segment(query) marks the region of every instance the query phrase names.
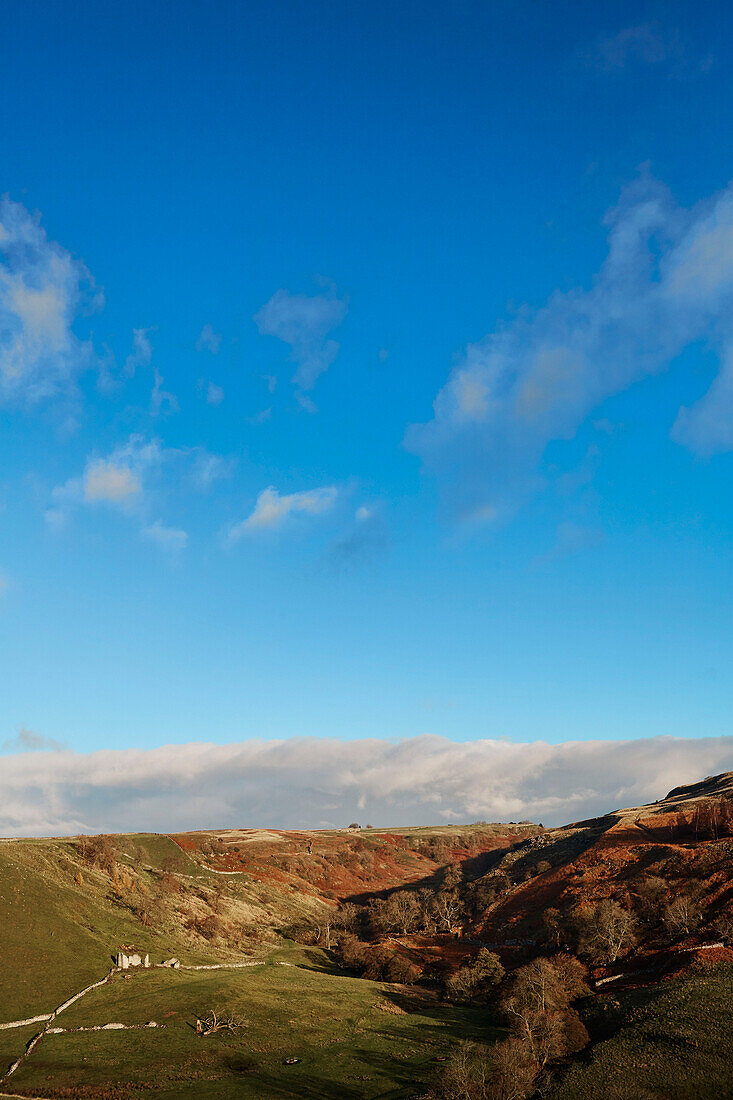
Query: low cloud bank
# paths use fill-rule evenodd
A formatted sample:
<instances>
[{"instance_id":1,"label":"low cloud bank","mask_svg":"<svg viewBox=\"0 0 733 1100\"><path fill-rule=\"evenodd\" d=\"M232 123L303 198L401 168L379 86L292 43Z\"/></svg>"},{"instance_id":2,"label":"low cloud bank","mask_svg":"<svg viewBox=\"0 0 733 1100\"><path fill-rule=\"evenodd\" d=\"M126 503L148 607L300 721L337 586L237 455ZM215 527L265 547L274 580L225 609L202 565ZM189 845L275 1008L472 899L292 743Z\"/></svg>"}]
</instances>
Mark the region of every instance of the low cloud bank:
<instances>
[{"instance_id":1,"label":"low cloud bank","mask_svg":"<svg viewBox=\"0 0 733 1100\"><path fill-rule=\"evenodd\" d=\"M661 798L674 786L733 768L733 737L682 740L667 737L618 742L512 743L488 740L458 743L430 735L403 741L299 739L219 745L201 743L81 754L68 751L19 753L4 758L0 779L0 836L71 835L82 832L169 831L212 827L276 827L287 828L341 826L353 820L376 825L532 819L550 826Z\"/></svg>"}]
</instances>

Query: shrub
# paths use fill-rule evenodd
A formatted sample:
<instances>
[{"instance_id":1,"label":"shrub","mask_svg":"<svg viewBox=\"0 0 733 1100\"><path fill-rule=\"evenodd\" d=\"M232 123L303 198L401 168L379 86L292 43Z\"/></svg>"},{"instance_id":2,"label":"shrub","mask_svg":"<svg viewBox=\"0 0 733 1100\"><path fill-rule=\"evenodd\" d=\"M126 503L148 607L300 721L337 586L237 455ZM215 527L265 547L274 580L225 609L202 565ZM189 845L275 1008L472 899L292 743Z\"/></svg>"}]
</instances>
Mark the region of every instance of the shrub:
<instances>
[{"instance_id":1,"label":"shrub","mask_svg":"<svg viewBox=\"0 0 733 1100\"><path fill-rule=\"evenodd\" d=\"M227 930L227 926L219 917L212 913L202 916L192 916L186 923L186 927L203 938L210 941L224 936Z\"/></svg>"}]
</instances>

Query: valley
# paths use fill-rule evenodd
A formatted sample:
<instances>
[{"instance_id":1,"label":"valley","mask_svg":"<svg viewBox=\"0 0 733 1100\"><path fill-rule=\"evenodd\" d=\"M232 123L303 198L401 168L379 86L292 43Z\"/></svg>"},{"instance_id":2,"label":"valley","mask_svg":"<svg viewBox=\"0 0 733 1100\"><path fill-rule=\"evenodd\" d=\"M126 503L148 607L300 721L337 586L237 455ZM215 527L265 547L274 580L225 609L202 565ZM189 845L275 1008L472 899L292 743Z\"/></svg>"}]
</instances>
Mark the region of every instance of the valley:
<instances>
[{"instance_id":1,"label":"valley","mask_svg":"<svg viewBox=\"0 0 733 1100\"><path fill-rule=\"evenodd\" d=\"M364 827L302 832L249 829L8 841L0 844L0 1071L0 1095L60 1098L295 1097L530 1097L537 1089L560 1100L599 1096L679 1098L733 1095L730 1040L733 1000L733 775L728 773L671 792L659 802L550 830L529 822L376 829ZM551 1012L533 1014L518 994L539 971L565 991ZM150 966L117 968L119 950L148 957ZM479 1064L488 1081L482 1094L474 1089ZM218 1029L202 1034L201 1022L214 1013ZM695 1073L705 1065L705 1082L695 1085ZM514 1068L497 1071L511 1054ZM523 1047L517 1019L529 1037ZM635 1071L643 1065L644 1092Z\"/></svg>"}]
</instances>

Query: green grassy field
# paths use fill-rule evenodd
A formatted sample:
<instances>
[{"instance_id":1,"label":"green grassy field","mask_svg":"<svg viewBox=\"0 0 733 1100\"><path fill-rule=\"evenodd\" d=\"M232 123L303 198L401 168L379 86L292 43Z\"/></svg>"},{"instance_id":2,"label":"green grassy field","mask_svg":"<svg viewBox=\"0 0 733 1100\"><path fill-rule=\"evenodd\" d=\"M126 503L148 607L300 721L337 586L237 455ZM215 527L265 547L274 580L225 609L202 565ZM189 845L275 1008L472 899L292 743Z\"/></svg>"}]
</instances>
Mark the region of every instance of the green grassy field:
<instances>
[{"instance_id":1,"label":"green grassy field","mask_svg":"<svg viewBox=\"0 0 733 1100\"><path fill-rule=\"evenodd\" d=\"M626 995L622 999L624 1014L621 1027L612 1037L594 1045L589 1055L573 1066L562 1084L552 1095L552 1100L724 1100L733 1096L733 968L721 967L709 972L694 974Z\"/></svg>"},{"instance_id":2,"label":"green grassy field","mask_svg":"<svg viewBox=\"0 0 733 1100\"><path fill-rule=\"evenodd\" d=\"M217 1100L232 1098L336 1098L407 1097L418 1095L436 1068L436 1059L463 1037L489 1043L495 1037L482 1012L404 997L388 986L339 974L320 950L295 948L278 951L265 966L237 971L195 972L142 971L93 992L57 1019L66 1028L113 1022L142 1023L153 1019L164 1027L140 1031L48 1035L11 1082L13 1091L59 1096L109 1097L173 1099L205 1096ZM248 1025L240 1032L197 1037L193 1020L212 1008L227 1009L244 1017ZM26 1036L17 1035L13 1044L4 1039L1 1046L18 1052ZM296 1066L283 1065L287 1056L302 1059Z\"/></svg>"},{"instance_id":3,"label":"green grassy field","mask_svg":"<svg viewBox=\"0 0 733 1100\"><path fill-rule=\"evenodd\" d=\"M33 843L0 844L0 1023L49 1011L77 990L103 976L112 964L112 954L121 943L131 942L161 958L173 953L168 935L154 929L145 929L131 914L107 900L104 886L95 872L86 872L81 886L73 881L78 865L72 861L72 849L63 842ZM184 944L174 945L183 962L207 961L213 954L188 950Z\"/></svg>"},{"instance_id":4,"label":"green grassy field","mask_svg":"<svg viewBox=\"0 0 733 1100\"><path fill-rule=\"evenodd\" d=\"M297 947L271 933L269 942L249 945L266 963L240 970L193 971L153 970L118 975L62 1013L53 1024L65 1029L114 1023L142 1024L155 1019L160 1028L128 1031L78 1032L46 1035L21 1068L0 1089L31 1096L126 1100L140 1098L314 1097L334 1098L409 1097L420 1093L453 1043L465 1037L488 1043L495 1037L483 1012L398 994L390 987L342 974L320 949ZM210 898L212 886L225 891L227 911L277 926L323 902L241 876L232 881L212 874L165 837L141 834L114 838L116 866L134 871L136 897L157 890L162 867L175 871L189 893L170 895L163 926L144 927L133 913L115 900L111 876L81 860L76 844L61 839L0 844L0 1023L46 1013L109 971L114 951L127 941L150 953L153 963L175 954L184 965L243 960L246 956L231 943L208 943L184 929L175 907L201 904L196 897ZM198 1037L194 1019L214 1008L236 1013L248 1022L242 1031ZM0 1031L0 1072L10 1065L42 1025ZM298 1065L285 1066L284 1058L299 1057Z\"/></svg>"}]
</instances>

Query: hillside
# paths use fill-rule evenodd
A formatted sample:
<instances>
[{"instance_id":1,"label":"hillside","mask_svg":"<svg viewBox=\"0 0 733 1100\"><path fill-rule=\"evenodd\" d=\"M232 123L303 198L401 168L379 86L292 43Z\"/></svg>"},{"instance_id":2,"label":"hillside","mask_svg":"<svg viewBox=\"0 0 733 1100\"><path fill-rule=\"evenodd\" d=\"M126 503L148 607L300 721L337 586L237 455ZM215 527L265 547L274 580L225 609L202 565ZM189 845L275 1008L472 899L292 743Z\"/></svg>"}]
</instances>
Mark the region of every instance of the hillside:
<instances>
[{"instance_id":1,"label":"hillside","mask_svg":"<svg viewBox=\"0 0 733 1100\"><path fill-rule=\"evenodd\" d=\"M340 900L350 894L430 879L448 858L475 862L538 831L535 826L482 826L460 827L351 830L300 833L254 830L211 831L170 836L140 834L0 843L0 1058L9 1065L46 1020L17 1029L1 1025L50 1013L73 994L107 975L120 946L132 944L155 964L176 956L182 969L119 975L58 1017L66 1028L98 1023L97 1010L119 1016L170 1017L170 1009L160 1007L172 987L185 1046L195 1007L225 1001L244 1005L247 1019L259 1013L265 985L295 982L306 1016L318 1014L319 997L329 996L332 964L316 949L307 954L289 944L289 929L298 925L329 926ZM74 1036L63 1037L74 1072L46 1064L51 1036L12 1076L13 1090L33 1089L35 1081L44 1091L82 1087L92 1071L90 1055L80 1076ZM379 1001L381 986L344 978L353 1006L344 1003L345 1019ZM431 1029L472 1014L429 1003ZM189 1051L199 1074L208 1061L198 1046ZM400 1030L402 1012L378 1016ZM126 987L150 991L141 1001L129 995ZM317 1021L311 1043L323 1044L322 1027ZM197 966L230 968L206 972L184 968ZM276 957L294 970L272 969ZM265 1019L250 1024L268 1031ZM98 1080L89 1095L100 1096ZM416 1025L412 1012L403 1024ZM99 1049L104 1067L109 1056ZM215 1076L223 1071L217 1057Z\"/></svg>"},{"instance_id":2,"label":"hillside","mask_svg":"<svg viewBox=\"0 0 733 1100\"><path fill-rule=\"evenodd\" d=\"M563 912L611 898L638 910L651 904L642 897L651 879L664 883L665 901L682 894L695 898L695 920L678 946L704 941L718 924L733 918L733 773L727 773L676 789L654 804L613 811L601 818L579 822L529 838L497 861L493 867L472 885L470 930L480 937L540 941L546 931L546 911L550 908ZM640 934L643 946L659 946L660 937L652 925Z\"/></svg>"},{"instance_id":3,"label":"hillside","mask_svg":"<svg viewBox=\"0 0 733 1100\"><path fill-rule=\"evenodd\" d=\"M523 1097L538 1087L558 1100L600 1096L612 1070L617 1097L728 1096L733 1013L733 773L676 788L660 801L549 830L528 823L313 831L237 830L6 842L0 845L0 1063L10 1066L37 1035L31 1053L1 1086L16 1095L67 1098L210 1097L415 1097L432 1085L438 1098L445 1069L470 1038L473 1059L511 1050L512 1019L502 1007L531 966L548 966L574 986L552 1027L573 1039L558 1041L529 1074ZM124 944L151 955L151 970L111 972L114 953ZM195 1021L213 1010L234 1027L203 1038L195 1033ZM649 1089L639 1093L633 1069L643 1059ZM680 1052L672 1090L668 1073L670 1045ZM693 1092L693 1075L705 1066L708 1091ZM56 1015L53 1010L85 987L102 982ZM174 956L180 968L159 967Z\"/></svg>"}]
</instances>

